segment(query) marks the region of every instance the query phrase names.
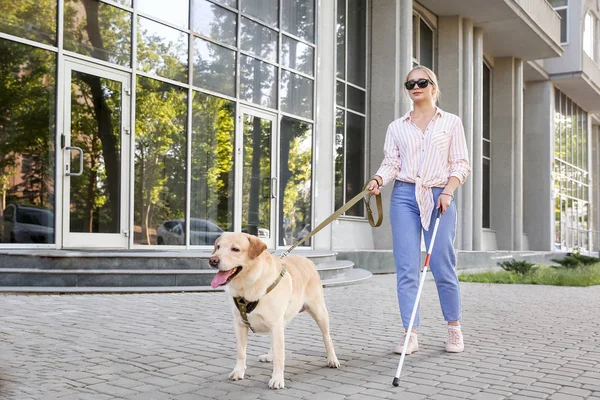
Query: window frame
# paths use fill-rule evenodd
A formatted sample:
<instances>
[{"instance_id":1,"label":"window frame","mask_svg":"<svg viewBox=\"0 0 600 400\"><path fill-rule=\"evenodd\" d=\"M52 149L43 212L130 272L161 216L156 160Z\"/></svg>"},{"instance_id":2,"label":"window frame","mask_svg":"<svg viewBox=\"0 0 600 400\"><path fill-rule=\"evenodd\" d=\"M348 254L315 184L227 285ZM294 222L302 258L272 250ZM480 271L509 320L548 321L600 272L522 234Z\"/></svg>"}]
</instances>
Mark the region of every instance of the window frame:
<instances>
[{"instance_id":1,"label":"window frame","mask_svg":"<svg viewBox=\"0 0 600 400\"><path fill-rule=\"evenodd\" d=\"M560 11L565 10L565 14L564 23L566 24L565 29L566 34L565 35L565 41L562 40L562 34L560 39L561 41L560 45L568 45L569 43L569 26L568 22L569 14L569 0L566 0L567 4L563 6L552 7L557 13ZM561 16L561 33L562 31L562 27L563 19Z\"/></svg>"},{"instance_id":2,"label":"window frame","mask_svg":"<svg viewBox=\"0 0 600 400\"><path fill-rule=\"evenodd\" d=\"M353 83L348 80L348 17L344 18L344 75L342 79L337 76L337 71L338 65L337 60L338 48L336 43L336 50L334 60L336 75L333 85L333 89L335 94L334 105L334 115L336 115L338 110L343 111L344 115L343 120L343 145L342 156L343 160L342 179L342 187L338 190L342 190L342 205L351 199L347 197L346 188L347 183L346 179L347 175L347 143L348 113L364 118L364 141L365 145L362 150L363 154L363 172L362 180L365 181L367 177L369 159L368 144L370 140L369 120L370 106L368 96L370 92L370 83L369 79L370 69L370 65L368 56L371 48L370 44L371 34L371 14L372 0L365 0L366 4L365 21L365 52L364 56L365 64L365 88L361 87ZM365 109L363 113L353 109L349 108L348 99L348 87L363 91L365 96ZM358 203L362 206L362 216L356 216L348 215L344 212L339 219L366 221L367 219L366 209L362 203ZM336 195L338 188L336 187L335 176L336 169L335 167L337 155L335 153L332 162L333 166L334 182L334 188L332 201L335 210ZM342 85L343 89L343 105L337 104L337 87L338 83ZM336 130L337 116L333 121L333 126L332 130L334 133L332 138L334 151L336 147ZM338 7L338 1L335 1L335 9L336 23L337 25ZM347 14L349 0L345 0L346 16Z\"/></svg>"},{"instance_id":3,"label":"window frame","mask_svg":"<svg viewBox=\"0 0 600 400\"><path fill-rule=\"evenodd\" d=\"M432 31L432 66L429 68L436 72L437 66L438 30L437 27L437 17L426 9L422 8L415 4L413 9L412 26L413 39L412 46L412 59L413 67L420 65L421 53L420 55L421 47L420 27L422 22Z\"/></svg>"},{"instance_id":4,"label":"window frame","mask_svg":"<svg viewBox=\"0 0 600 400\"><path fill-rule=\"evenodd\" d=\"M482 131L482 167L483 165L483 160L489 160L489 170L487 178L489 183L488 186L488 195L489 199L488 210L489 215L488 216L489 226L485 226L483 221L485 220L484 216L482 215L482 229L488 230L492 230L491 212L493 204L492 187L492 170L493 162L492 158L493 130L492 124L493 118L493 70L491 62L490 64L484 57L483 64L483 69L487 68L489 71L489 92L488 96L489 104L489 119L488 123L489 129L489 139L485 138ZM483 143L488 141L490 150L489 156L485 156L483 150ZM483 182L482 184L482 213L483 215ZM485 114L485 110L483 110L483 115ZM485 85L485 81L484 79L483 85ZM482 168L482 175L483 173L483 166ZM485 180L485 177L481 178Z\"/></svg>"}]
</instances>

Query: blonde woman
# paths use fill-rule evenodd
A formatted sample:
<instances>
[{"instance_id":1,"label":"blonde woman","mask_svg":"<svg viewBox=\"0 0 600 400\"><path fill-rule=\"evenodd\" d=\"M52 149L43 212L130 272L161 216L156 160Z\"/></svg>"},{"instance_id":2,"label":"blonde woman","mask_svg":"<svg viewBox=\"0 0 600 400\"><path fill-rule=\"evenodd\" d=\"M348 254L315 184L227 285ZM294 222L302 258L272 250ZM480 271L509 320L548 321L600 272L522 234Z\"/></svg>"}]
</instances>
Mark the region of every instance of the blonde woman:
<instances>
[{"instance_id":1,"label":"blonde woman","mask_svg":"<svg viewBox=\"0 0 600 400\"><path fill-rule=\"evenodd\" d=\"M447 352L462 352L464 348L463 338L460 326L461 310L460 290L455 267L456 259L453 247L456 231L457 217L453 194L456 188L464 183L471 170L468 159L468 152L462 122L456 115L444 111L435 105L440 95L436 74L428 68L419 65L409 72L404 85L414 105L413 110L391 123L388 128L384 148L384 158L378 171L367 184L372 194L378 194L382 186L392 183L393 187L390 206L390 217L393 239L393 249L397 275L397 291L401 317L405 331L410 337L406 354L411 354L419 349L417 334L419 315L417 311L412 332L406 332L418 290L421 255L420 239L422 231L428 249L433 229L429 229L440 207L442 214L430 262L430 267L436 283L443 315L448 324ZM396 354L403 352L404 336L395 350Z\"/></svg>"}]
</instances>

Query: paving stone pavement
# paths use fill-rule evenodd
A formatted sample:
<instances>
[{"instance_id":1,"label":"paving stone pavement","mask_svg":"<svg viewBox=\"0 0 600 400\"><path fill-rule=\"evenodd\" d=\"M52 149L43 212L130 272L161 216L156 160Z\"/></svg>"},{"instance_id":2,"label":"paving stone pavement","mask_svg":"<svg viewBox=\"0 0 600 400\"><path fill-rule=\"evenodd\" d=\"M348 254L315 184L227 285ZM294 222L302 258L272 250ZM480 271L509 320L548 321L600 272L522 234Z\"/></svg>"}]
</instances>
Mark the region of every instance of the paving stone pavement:
<instances>
[{"instance_id":1,"label":"paving stone pavement","mask_svg":"<svg viewBox=\"0 0 600 400\"><path fill-rule=\"evenodd\" d=\"M379 275L360 285L324 289L330 314L332 335L342 369L327 369L324 348L318 328L307 313L300 314L286 329L286 388L275 392L267 388L272 365L258 362L258 356L268 350L268 336L249 334L247 379L231 383L227 377L235 362L235 344L230 313L225 293L136 294L128 295L0 295L0 399L179 399L183 400L228 399L268 400L285 399L353 400L397 398L404 399L565 399L600 398L600 287L579 288L461 283L463 298L463 328L467 350L460 354L448 354L443 351L446 331L433 281L426 281L421 312L420 351L407 357L399 388L390 385L400 357L391 352L399 340L400 324L395 292L395 275Z\"/></svg>"}]
</instances>

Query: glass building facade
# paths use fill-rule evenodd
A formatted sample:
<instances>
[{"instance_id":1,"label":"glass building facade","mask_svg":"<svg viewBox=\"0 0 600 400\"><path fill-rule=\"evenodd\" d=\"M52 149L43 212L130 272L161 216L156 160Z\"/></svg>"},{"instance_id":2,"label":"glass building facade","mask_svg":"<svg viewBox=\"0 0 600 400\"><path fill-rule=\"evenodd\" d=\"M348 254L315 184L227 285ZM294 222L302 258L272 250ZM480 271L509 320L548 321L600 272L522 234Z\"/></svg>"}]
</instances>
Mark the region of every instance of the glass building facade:
<instances>
[{"instance_id":1,"label":"glass building facade","mask_svg":"<svg viewBox=\"0 0 600 400\"><path fill-rule=\"evenodd\" d=\"M555 88L555 108L554 159L554 187L555 203L554 212L555 236L554 241L556 250L590 250L591 227L590 222L591 217L589 200L590 196L589 151L588 113L559 90Z\"/></svg>"},{"instance_id":2,"label":"glass building facade","mask_svg":"<svg viewBox=\"0 0 600 400\"><path fill-rule=\"evenodd\" d=\"M98 247L124 248L153 245L195 246L210 245L224 231L242 231L258 235L272 248L291 244L311 223L313 203L313 152L315 108L316 28L315 0L176 0L168 2L153 0L28 0L16 2L0 0L0 88L0 213L0 244L52 245L59 248Z\"/></svg>"}]
</instances>

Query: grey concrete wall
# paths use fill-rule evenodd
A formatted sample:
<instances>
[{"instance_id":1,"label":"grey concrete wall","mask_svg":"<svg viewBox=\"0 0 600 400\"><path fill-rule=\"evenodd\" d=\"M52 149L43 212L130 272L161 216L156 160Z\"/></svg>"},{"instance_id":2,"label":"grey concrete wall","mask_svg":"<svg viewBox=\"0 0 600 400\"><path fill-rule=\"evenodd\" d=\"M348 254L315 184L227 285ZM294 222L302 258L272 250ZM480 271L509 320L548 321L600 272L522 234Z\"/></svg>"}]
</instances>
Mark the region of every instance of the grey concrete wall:
<instances>
[{"instance_id":1,"label":"grey concrete wall","mask_svg":"<svg viewBox=\"0 0 600 400\"><path fill-rule=\"evenodd\" d=\"M523 159L524 181L524 230L528 238L529 245L531 250L548 251L552 250L552 237L554 216L553 211L554 204L552 175L554 155L554 128L553 124L554 108L554 88L550 81L541 81L539 82L528 82L525 94L525 110L523 139L524 155Z\"/></svg>"},{"instance_id":2,"label":"grey concrete wall","mask_svg":"<svg viewBox=\"0 0 600 400\"><path fill-rule=\"evenodd\" d=\"M465 112L464 105L464 91L463 84L465 76L464 68L463 39L464 32L463 27L463 19L459 16L443 16L438 18L438 65L437 72L440 88L442 95L438 105L444 110L458 115L462 120ZM458 226L455 243L455 247L462 248L463 244L463 233L464 197L463 188L459 187L455 192L455 203L458 215Z\"/></svg>"},{"instance_id":3,"label":"grey concrete wall","mask_svg":"<svg viewBox=\"0 0 600 400\"><path fill-rule=\"evenodd\" d=\"M331 157L334 153L335 99L335 84L320 84L317 98L316 129L317 134L315 139L314 156L318 178L314 180L315 184L314 193L315 198L314 217L315 227L334 212L333 201L335 191L334 178L334 164ZM335 30L331 27L335 26L335 13L334 2L320 2L318 27L319 45L317 49L319 64L316 74L318 82L335 82L336 75L335 60L336 39ZM332 230L330 224L314 236L314 250L328 250L332 248Z\"/></svg>"},{"instance_id":4,"label":"grey concrete wall","mask_svg":"<svg viewBox=\"0 0 600 400\"><path fill-rule=\"evenodd\" d=\"M412 67L412 0L377 0L372 7L370 99L370 173L374 174L379 167L383 158L383 149L387 127L390 123L410 110L411 106L409 97L403 94L403 84L405 77ZM391 228L389 222L389 205L391 193L391 185L383 189L382 194L385 218L382 226L373 230L373 236L378 239L373 242L376 249L392 249Z\"/></svg>"},{"instance_id":5,"label":"grey concrete wall","mask_svg":"<svg viewBox=\"0 0 600 400\"><path fill-rule=\"evenodd\" d=\"M514 59L510 57L495 58L492 82L492 90L493 94L492 103L493 110L492 125L491 208L491 229L496 232L497 248L503 250L511 250L513 243L513 203L514 195L512 178L514 174L513 165L514 106L515 108L514 90L515 74Z\"/></svg>"}]
</instances>

